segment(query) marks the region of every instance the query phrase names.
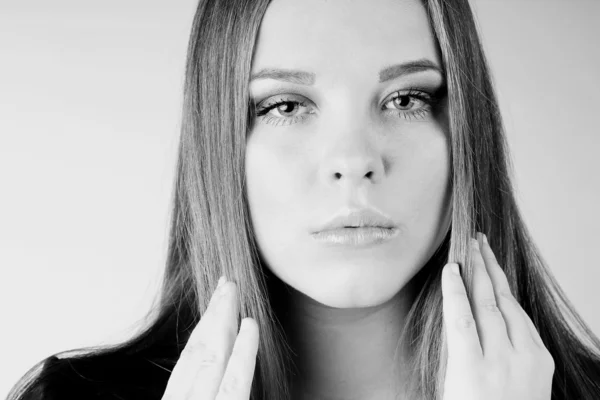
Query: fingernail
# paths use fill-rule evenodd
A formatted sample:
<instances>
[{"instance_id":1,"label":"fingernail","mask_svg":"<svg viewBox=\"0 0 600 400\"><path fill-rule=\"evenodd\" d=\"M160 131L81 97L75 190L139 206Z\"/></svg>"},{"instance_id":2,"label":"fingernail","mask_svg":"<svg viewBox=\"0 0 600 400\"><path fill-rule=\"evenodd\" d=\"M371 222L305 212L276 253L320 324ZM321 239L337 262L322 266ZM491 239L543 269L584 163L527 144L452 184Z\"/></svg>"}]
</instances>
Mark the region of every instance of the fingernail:
<instances>
[{"instance_id":1,"label":"fingernail","mask_svg":"<svg viewBox=\"0 0 600 400\"><path fill-rule=\"evenodd\" d=\"M449 266L451 270L455 275L460 276L460 269L458 264L454 263L450 263Z\"/></svg>"},{"instance_id":2,"label":"fingernail","mask_svg":"<svg viewBox=\"0 0 600 400\"><path fill-rule=\"evenodd\" d=\"M249 318L247 317L243 319L242 319L240 323L240 331L244 331L248 330L249 326L248 328Z\"/></svg>"},{"instance_id":3,"label":"fingernail","mask_svg":"<svg viewBox=\"0 0 600 400\"><path fill-rule=\"evenodd\" d=\"M483 238L484 241L487 245L488 243L488 241L486 236L484 233Z\"/></svg>"},{"instance_id":4,"label":"fingernail","mask_svg":"<svg viewBox=\"0 0 600 400\"><path fill-rule=\"evenodd\" d=\"M474 246L478 249L479 249L479 243L477 239L475 238L471 238L471 241Z\"/></svg>"},{"instance_id":5,"label":"fingernail","mask_svg":"<svg viewBox=\"0 0 600 400\"><path fill-rule=\"evenodd\" d=\"M224 275L220 277L218 281L217 289L221 287L225 282L226 281L226 277Z\"/></svg>"}]
</instances>

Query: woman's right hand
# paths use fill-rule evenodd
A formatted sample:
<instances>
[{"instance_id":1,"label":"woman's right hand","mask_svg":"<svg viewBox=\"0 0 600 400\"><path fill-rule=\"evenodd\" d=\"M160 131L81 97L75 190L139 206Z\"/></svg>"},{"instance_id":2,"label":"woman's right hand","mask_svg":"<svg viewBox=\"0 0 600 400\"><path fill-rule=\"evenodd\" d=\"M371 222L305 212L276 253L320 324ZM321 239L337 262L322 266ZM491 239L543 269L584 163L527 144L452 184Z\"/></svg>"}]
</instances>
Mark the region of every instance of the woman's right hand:
<instances>
[{"instance_id":1,"label":"woman's right hand","mask_svg":"<svg viewBox=\"0 0 600 400\"><path fill-rule=\"evenodd\" d=\"M222 276L206 311L193 331L172 372L162 400L248 400L254 373L259 340L258 325L254 319L246 318L241 321L239 335L237 327L238 303L237 288L234 282L228 282Z\"/></svg>"}]
</instances>

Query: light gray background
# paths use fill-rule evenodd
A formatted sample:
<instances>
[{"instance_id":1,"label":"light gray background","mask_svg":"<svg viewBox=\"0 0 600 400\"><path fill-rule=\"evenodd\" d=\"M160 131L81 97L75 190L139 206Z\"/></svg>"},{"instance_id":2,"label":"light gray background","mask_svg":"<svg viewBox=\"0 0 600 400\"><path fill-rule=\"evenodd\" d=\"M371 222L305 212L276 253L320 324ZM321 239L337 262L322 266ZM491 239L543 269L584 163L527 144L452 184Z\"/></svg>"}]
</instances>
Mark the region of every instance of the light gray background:
<instances>
[{"instance_id":1,"label":"light gray background","mask_svg":"<svg viewBox=\"0 0 600 400\"><path fill-rule=\"evenodd\" d=\"M0 396L4 396L29 367L46 356L67 349L113 342L126 338L149 307L165 259L169 202L178 136L184 57L196 0L12 1L0 0L0 310L2 325L0 332ZM519 202L534 237L564 290L597 335L600 331L599 263L593 254L600 240L600 179L600 135L596 126L600 108L600 23L600 1L590 0L525 0L501 1L479 0L474 2L488 56L494 73L511 146Z\"/></svg>"}]
</instances>

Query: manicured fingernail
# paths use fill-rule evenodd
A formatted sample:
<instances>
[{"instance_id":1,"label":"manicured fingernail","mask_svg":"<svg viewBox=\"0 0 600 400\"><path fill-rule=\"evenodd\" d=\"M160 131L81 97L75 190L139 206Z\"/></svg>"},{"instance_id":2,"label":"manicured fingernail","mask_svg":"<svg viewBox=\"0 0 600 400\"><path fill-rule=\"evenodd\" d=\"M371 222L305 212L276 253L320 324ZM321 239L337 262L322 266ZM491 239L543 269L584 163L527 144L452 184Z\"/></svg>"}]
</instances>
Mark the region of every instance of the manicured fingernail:
<instances>
[{"instance_id":1,"label":"manicured fingernail","mask_svg":"<svg viewBox=\"0 0 600 400\"><path fill-rule=\"evenodd\" d=\"M487 236L484 234L483 237L484 242L487 244L488 244Z\"/></svg>"},{"instance_id":2,"label":"manicured fingernail","mask_svg":"<svg viewBox=\"0 0 600 400\"><path fill-rule=\"evenodd\" d=\"M217 289L219 288L225 283L226 279L224 275L220 277L218 281Z\"/></svg>"},{"instance_id":3,"label":"manicured fingernail","mask_svg":"<svg viewBox=\"0 0 600 400\"><path fill-rule=\"evenodd\" d=\"M451 270L455 275L460 276L460 272L459 265L455 263L450 263L449 266Z\"/></svg>"}]
</instances>

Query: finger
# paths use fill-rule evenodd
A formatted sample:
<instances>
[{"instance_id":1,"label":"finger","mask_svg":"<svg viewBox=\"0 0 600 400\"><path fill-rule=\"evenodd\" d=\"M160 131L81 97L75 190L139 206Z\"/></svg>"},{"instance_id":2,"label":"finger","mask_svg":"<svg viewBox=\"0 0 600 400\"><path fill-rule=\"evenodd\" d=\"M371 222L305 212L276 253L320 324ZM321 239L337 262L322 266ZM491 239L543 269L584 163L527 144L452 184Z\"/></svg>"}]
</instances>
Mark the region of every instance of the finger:
<instances>
[{"instance_id":1,"label":"finger","mask_svg":"<svg viewBox=\"0 0 600 400\"><path fill-rule=\"evenodd\" d=\"M482 358L483 354L475 324L475 322L465 288L460 274L452 272L449 264L447 264L442 271L443 320L446 333L449 360L455 362L459 362L463 361L468 362L473 359L477 360Z\"/></svg>"},{"instance_id":2,"label":"finger","mask_svg":"<svg viewBox=\"0 0 600 400\"><path fill-rule=\"evenodd\" d=\"M473 313L475 318L484 357L494 359L503 357L508 349L513 348L507 333L506 323L503 316L497 305L493 284L490 278L483 258L480 252L478 241L475 239L471 239L472 258L473 268Z\"/></svg>"},{"instance_id":3,"label":"finger","mask_svg":"<svg viewBox=\"0 0 600 400\"><path fill-rule=\"evenodd\" d=\"M206 330L206 325L210 325L210 321L211 310L217 308L222 299L221 287L227 280L222 276L212 296L208 306L202 318L192 332L175 366L172 371L166 387L163 399L180 399L185 398L191 387L197 372L196 362L199 355L207 344L200 341L200 334L203 329Z\"/></svg>"},{"instance_id":4,"label":"finger","mask_svg":"<svg viewBox=\"0 0 600 400\"><path fill-rule=\"evenodd\" d=\"M170 395L165 398L182 399L193 398L199 400L209 399L213 400L218 390L233 343L237 329L237 300L235 294L235 284L231 282L224 282L213 295L208 307L190 336L168 382L166 392Z\"/></svg>"},{"instance_id":5,"label":"finger","mask_svg":"<svg viewBox=\"0 0 600 400\"><path fill-rule=\"evenodd\" d=\"M251 318L244 318L241 323L240 330L222 380L216 400L245 400L249 398L253 379L259 343L259 332L257 323Z\"/></svg>"},{"instance_id":6,"label":"finger","mask_svg":"<svg viewBox=\"0 0 600 400\"><path fill-rule=\"evenodd\" d=\"M210 318L206 320L206 329L200 330L199 343L206 343L204 354L200 354L195 361L197 373L193 379L191 391L191 398L195 400L213 400L217 394L236 339L238 328L237 320L239 305L237 287L234 282L227 282L220 288L222 296L218 305L210 313Z\"/></svg>"},{"instance_id":7,"label":"finger","mask_svg":"<svg viewBox=\"0 0 600 400\"><path fill-rule=\"evenodd\" d=\"M490 278L493 283L494 290L498 305L504 317L509 338L513 348L518 351L523 350L535 343L523 314L524 313L520 305L512 294L506 275L500 266L484 234L479 235L482 243L481 252L487 268Z\"/></svg>"}]
</instances>

